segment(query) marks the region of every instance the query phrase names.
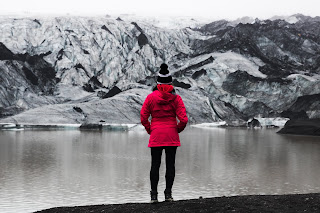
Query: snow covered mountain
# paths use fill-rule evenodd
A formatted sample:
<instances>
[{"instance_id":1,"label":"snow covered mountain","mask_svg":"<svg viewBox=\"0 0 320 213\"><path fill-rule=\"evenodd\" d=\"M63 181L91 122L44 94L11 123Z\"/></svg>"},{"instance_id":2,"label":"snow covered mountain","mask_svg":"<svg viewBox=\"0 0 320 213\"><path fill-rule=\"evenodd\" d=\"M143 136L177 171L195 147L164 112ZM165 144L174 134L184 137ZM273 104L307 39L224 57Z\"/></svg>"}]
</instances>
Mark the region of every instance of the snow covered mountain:
<instances>
[{"instance_id":1,"label":"snow covered mountain","mask_svg":"<svg viewBox=\"0 0 320 213\"><path fill-rule=\"evenodd\" d=\"M154 80L161 63L167 62L174 78L177 92L184 100L191 123L198 123L218 121L226 121L230 124L241 124L255 116L274 117L282 115L288 117L301 113L305 116L312 118L320 117L319 103L299 108L299 103L310 103L303 101L315 96L317 100L320 93L320 18L296 15L287 20L278 19L272 20L252 20L248 17L234 21L221 20L201 26L192 19L190 27L165 27L155 21L141 20L128 17L96 17L16 18L0 17L0 122L41 124L48 123L139 123L139 111L146 96L155 84Z\"/></svg>"}]
</instances>

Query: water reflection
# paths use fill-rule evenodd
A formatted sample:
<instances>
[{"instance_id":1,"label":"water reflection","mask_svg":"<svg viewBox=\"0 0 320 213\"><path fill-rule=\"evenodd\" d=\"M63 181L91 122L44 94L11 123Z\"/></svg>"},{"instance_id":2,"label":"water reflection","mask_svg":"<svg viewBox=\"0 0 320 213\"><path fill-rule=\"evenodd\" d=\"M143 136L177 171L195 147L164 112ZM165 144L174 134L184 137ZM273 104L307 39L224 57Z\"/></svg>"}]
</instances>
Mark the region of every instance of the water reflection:
<instances>
[{"instance_id":1,"label":"water reflection","mask_svg":"<svg viewBox=\"0 0 320 213\"><path fill-rule=\"evenodd\" d=\"M148 135L142 132L71 131L0 131L0 212L31 212L36 210L58 206L67 206L108 203L149 202L149 181L150 151L147 147ZM318 179L320 172L318 163L320 159L320 145L318 137L276 135L274 130L220 129L220 128L208 130L204 129L189 128L181 135L182 145L177 151L176 170L176 178L173 190L175 199L185 199L189 198L251 194L274 194L320 192L320 185ZM165 190L164 174L165 167L162 164L159 190ZM159 193L161 201L163 195Z\"/></svg>"}]
</instances>

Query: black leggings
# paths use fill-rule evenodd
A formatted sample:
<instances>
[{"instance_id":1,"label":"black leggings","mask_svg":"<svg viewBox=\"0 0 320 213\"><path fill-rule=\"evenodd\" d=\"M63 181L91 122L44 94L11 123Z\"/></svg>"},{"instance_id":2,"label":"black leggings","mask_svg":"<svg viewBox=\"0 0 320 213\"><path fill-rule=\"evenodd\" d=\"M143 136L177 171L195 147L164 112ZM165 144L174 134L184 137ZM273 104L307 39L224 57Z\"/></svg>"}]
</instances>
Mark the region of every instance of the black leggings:
<instances>
[{"instance_id":1,"label":"black leggings","mask_svg":"<svg viewBox=\"0 0 320 213\"><path fill-rule=\"evenodd\" d=\"M166 191L171 192L171 191L175 176L175 159L177 147L175 146L166 146L162 147L151 147L151 154L152 160L150 173L151 191L157 191L157 188L159 180L159 170L161 163L162 150L165 149L166 157L166 172L165 176L166 180Z\"/></svg>"}]
</instances>

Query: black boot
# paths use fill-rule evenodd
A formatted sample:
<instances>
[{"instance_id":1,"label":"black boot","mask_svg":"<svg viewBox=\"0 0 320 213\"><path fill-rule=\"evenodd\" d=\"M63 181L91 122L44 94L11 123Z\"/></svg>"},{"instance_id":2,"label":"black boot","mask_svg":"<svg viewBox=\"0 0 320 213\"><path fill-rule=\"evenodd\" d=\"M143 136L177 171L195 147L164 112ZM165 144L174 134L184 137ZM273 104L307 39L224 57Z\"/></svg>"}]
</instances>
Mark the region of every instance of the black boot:
<instances>
[{"instance_id":1,"label":"black boot","mask_svg":"<svg viewBox=\"0 0 320 213\"><path fill-rule=\"evenodd\" d=\"M170 202L174 201L172 197L172 191L171 190L167 190L167 188L164 192L165 197L165 201L169 201Z\"/></svg>"},{"instance_id":2,"label":"black boot","mask_svg":"<svg viewBox=\"0 0 320 213\"><path fill-rule=\"evenodd\" d=\"M158 203L158 196L156 195L158 195L157 191L150 191L151 199L151 201L149 202L154 203Z\"/></svg>"}]
</instances>

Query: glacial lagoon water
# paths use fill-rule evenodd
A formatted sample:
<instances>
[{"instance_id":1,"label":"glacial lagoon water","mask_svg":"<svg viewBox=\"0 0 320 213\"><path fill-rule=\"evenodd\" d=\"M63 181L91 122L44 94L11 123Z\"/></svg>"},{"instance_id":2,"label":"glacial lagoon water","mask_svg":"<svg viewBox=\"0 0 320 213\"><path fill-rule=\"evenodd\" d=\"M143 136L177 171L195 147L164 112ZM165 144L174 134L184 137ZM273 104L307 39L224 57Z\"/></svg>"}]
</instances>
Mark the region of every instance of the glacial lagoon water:
<instances>
[{"instance_id":1,"label":"glacial lagoon water","mask_svg":"<svg viewBox=\"0 0 320 213\"><path fill-rule=\"evenodd\" d=\"M147 147L148 135L142 131L113 132L107 131L80 131L76 130L60 131L44 131L26 130L24 131L0 131L0 213L7 213L32 212L50 207L137 202L149 202L149 181L150 151ZM221 128L203 129L188 127L180 136L183 145L178 148L176 163L176 177L173 190L173 197L177 200L205 197L243 195L256 194L273 194L306 193L320 192L320 137L304 136L278 135L274 129L225 129ZM163 192L165 186L164 177L164 155L163 162L160 170L161 174L159 186L159 199L163 200Z\"/></svg>"}]
</instances>

